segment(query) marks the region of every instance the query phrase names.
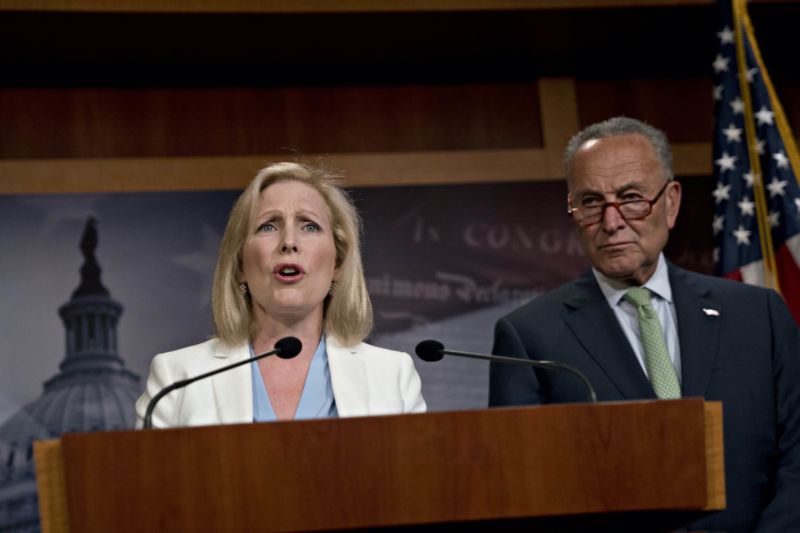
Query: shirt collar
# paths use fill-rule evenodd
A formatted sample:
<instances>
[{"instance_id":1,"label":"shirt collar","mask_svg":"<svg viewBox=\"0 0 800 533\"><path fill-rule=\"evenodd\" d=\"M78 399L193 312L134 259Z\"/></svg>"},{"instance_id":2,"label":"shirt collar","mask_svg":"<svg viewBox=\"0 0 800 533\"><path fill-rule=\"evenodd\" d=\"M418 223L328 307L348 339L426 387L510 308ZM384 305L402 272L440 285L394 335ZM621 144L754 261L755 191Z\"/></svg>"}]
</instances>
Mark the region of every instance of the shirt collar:
<instances>
[{"instance_id":1,"label":"shirt collar","mask_svg":"<svg viewBox=\"0 0 800 533\"><path fill-rule=\"evenodd\" d=\"M658 260L657 267L654 273L648 281L642 286L648 289L654 294L672 304L672 296L668 273L667 263L662 252ZM592 271L599 285L604 296L612 308L616 307L624 296L630 285L625 284L607 277L596 269L592 267Z\"/></svg>"}]
</instances>

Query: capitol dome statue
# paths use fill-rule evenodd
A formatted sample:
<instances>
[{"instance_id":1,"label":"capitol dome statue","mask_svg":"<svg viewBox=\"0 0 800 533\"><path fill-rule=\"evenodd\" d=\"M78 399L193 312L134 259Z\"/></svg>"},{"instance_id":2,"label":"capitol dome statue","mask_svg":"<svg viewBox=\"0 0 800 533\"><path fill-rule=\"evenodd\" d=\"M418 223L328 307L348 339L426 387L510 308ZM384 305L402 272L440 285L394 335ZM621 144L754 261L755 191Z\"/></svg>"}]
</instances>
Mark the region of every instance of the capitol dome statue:
<instances>
[{"instance_id":1,"label":"capitol dome statue","mask_svg":"<svg viewBox=\"0 0 800 533\"><path fill-rule=\"evenodd\" d=\"M66 432L130 429L135 423L134 402L141 392L138 376L125 368L124 362L118 354L116 328L124 306L111 298L109 291L101 282L101 269L94 255L98 242L96 220L89 217L80 242L84 262L80 270L81 280L69 301L60 307L59 312L66 330L65 356L59 366L59 372L43 383L43 393L39 398L25 406L0 427L0 531L26 532L39 530L38 510L32 448L33 440L54 438Z\"/></svg>"}]
</instances>

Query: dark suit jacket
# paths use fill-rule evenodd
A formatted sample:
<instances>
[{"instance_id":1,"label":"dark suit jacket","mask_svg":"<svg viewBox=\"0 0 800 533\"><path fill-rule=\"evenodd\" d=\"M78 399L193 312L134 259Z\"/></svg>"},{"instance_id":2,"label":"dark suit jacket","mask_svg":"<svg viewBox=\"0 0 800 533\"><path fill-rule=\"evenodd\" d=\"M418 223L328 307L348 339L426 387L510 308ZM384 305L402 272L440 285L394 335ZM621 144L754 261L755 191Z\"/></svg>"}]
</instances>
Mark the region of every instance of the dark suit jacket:
<instances>
[{"instance_id":1,"label":"dark suit jacket","mask_svg":"<svg viewBox=\"0 0 800 533\"><path fill-rule=\"evenodd\" d=\"M716 531L800 531L800 332L779 295L769 290L688 272L669 264L669 276L676 310L682 369L682 396L698 396L723 402L727 509L703 519L691 527ZM655 393L590 270L585 277L542 296L497 321L493 354L554 360L572 365L583 371L594 386L600 401L654 399ZM490 369L490 406L586 401L584 384L569 373L493 363ZM708 316L702 309L717 309L719 316Z\"/></svg>"}]
</instances>

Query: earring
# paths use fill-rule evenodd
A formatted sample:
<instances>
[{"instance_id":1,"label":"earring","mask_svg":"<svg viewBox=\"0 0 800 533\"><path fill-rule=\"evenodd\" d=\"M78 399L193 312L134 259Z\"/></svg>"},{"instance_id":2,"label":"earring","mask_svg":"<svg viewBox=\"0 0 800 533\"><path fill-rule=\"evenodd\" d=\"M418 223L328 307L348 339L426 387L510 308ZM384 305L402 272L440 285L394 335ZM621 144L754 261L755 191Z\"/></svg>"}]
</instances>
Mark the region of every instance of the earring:
<instances>
[{"instance_id":1,"label":"earring","mask_svg":"<svg viewBox=\"0 0 800 533\"><path fill-rule=\"evenodd\" d=\"M328 292L328 296L332 296L334 292L334 290L336 286L336 281L332 281Z\"/></svg>"},{"instance_id":2,"label":"earring","mask_svg":"<svg viewBox=\"0 0 800 533\"><path fill-rule=\"evenodd\" d=\"M249 289L247 283L243 282L242 282L240 283L239 284L239 290L242 295L246 297L249 296Z\"/></svg>"}]
</instances>

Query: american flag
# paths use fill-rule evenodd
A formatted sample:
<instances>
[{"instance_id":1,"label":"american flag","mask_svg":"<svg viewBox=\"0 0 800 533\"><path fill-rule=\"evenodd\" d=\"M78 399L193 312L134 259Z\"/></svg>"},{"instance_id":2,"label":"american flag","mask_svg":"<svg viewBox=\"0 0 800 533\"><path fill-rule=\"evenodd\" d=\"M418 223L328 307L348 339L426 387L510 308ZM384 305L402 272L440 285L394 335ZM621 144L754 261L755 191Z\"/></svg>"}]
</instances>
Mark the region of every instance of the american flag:
<instances>
[{"instance_id":1,"label":"american flag","mask_svg":"<svg viewBox=\"0 0 800 533\"><path fill-rule=\"evenodd\" d=\"M715 273L721 276L775 289L782 294L796 320L800 325L800 189L797 179L800 174L800 157L786 118L764 65L746 9L746 0L720 0L722 25L718 33L719 50L713 63L715 78L714 94L715 106L714 175L716 183L713 193L715 212L713 224Z\"/></svg>"}]
</instances>

